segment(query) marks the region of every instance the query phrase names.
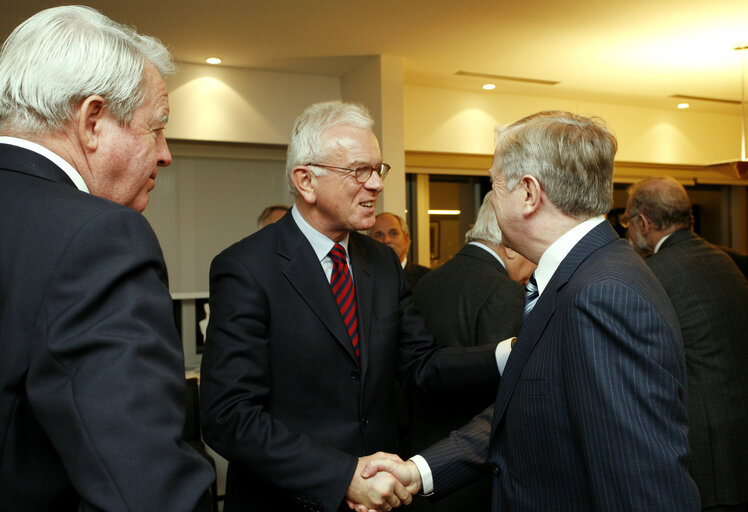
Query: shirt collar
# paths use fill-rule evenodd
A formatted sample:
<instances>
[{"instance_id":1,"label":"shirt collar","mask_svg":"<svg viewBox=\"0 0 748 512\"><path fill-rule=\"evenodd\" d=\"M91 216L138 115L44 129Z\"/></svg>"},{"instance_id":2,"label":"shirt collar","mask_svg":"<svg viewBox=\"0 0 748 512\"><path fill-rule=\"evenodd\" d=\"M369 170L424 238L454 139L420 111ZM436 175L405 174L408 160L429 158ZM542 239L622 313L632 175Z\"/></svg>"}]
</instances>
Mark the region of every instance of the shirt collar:
<instances>
[{"instance_id":1,"label":"shirt collar","mask_svg":"<svg viewBox=\"0 0 748 512\"><path fill-rule=\"evenodd\" d=\"M4 136L0 136L0 143L16 146L32 151L50 160L68 175L78 189L85 192L90 193L90 192L84 180L74 167L68 162L55 153L43 146L27 140L14 137Z\"/></svg>"},{"instance_id":2,"label":"shirt collar","mask_svg":"<svg viewBox=\"0 0 748 512\"><path fill-rule=\"evenodd\" d=\"M305 236L311 245L320 262L326 257L336 242L333 241L315 229L303 218L295 204L291 207L291 213L294 220L304 236ZM338 243L343 246L348 255L347 246L349 239L349 233L345 238Z\"/></svg>"},{"instance_id":3,"label":"shirt collar","mask_svg":"<svg viewBox=\"0 0 748 512\"><path fill-rule=\"evenodd\" d=\"M538 287L539 294L541 294L551 279L553 275L563 260L582 238L600 223L605 221L605 216L597 216L586 220L577 225L565 233L549 246L541 256L534 274Z\"/></svg>"},{"instance_id":4,"label":"shirt collar","mask_svg":"<svg viewBox=\"0 0 748 512\"><path fill-rule=\"evenodd\" d=\"M467 244L469 245L473 245L481 248L486 251L490 254L495 258L496 258L501 265L506 271L506 264L496 252L492 249L486 245L480 242L476 241L472 241Z\"/></svg>"},{"instance_id":5,"label":"shirt collar","mask_svg":"<svg viewBox=\"0 0 748 512\"><path fill-rule=\"evenodd\" d=\"M654 255L658 252L662 245L673 233L669 233L661 238L658 242L654 248L653 253Z\"/></svg>"}]
</instances>

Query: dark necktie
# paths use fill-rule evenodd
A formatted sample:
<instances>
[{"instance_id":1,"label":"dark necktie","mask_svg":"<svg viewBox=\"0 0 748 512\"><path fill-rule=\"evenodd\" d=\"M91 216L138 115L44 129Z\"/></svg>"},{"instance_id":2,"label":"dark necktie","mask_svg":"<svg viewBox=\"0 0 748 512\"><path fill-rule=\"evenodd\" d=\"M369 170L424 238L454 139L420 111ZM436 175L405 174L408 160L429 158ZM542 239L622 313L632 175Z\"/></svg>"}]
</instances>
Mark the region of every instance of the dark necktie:
<instances>
[{"instance_id":1,"label":"dark necktie","mask_svg":"<svg viewBox=\"0 0 748 512\"><path fill-rule=\"evenodd\" d=\"M329 253L333 263L333 269L330 282L333 294L338 305L342 317L353 346L356 356L360 358L360 351L358 329L357 312L354 285L348 267L344 248L339 244L335 244Z\"/></svg>"},{"instance_id":2,"label":"dark necktie","mask_svg":"<svg viewBox=\"0 0 748 512\"><path fill-rule=\"evenodd\" d=\"M535 279L534 272L526 285L525 295L524 316L525 317L530 313L538 299L539 295L539 290Z\"/></svg>"}]
</instances>

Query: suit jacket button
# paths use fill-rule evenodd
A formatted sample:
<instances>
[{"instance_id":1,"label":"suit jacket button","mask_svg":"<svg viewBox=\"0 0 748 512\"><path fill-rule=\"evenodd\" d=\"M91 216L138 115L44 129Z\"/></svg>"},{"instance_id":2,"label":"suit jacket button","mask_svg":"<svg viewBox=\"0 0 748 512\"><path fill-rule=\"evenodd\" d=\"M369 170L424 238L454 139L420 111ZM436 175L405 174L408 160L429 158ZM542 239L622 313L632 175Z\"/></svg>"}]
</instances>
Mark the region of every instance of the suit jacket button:
<instances>
[{"instance_id":1,"label":"suit jacket button","mask_svg":"<svg viewBox=\"0 0 748 512\"><path fill-rule=\"evenodd\" d=\"M351 371L351 377L354 381L358 381L360 378L360 371L358 370L355 370Z\"/></svg>"},{"instance_id":2,"label":"suit jacket button","mask_svg":"<svg viewBox=\"0 0 748 512\"><path fill-rule=\"evenodd\" d=\"M498 466L494 465L492 468L492 469L494 476L499 477L500 475L500 470Z\"/></svg>"},{"instance_id":3,"label":"suit jacket button","mask_svg":"<svg viewBox=\"0 0 748 512\"><path fill-rule=\"evenodd\" d=\"M365 417L361 419L361 424L364 426L368 426L369 422L369 420Z\"/></svg>"}]
</instances>

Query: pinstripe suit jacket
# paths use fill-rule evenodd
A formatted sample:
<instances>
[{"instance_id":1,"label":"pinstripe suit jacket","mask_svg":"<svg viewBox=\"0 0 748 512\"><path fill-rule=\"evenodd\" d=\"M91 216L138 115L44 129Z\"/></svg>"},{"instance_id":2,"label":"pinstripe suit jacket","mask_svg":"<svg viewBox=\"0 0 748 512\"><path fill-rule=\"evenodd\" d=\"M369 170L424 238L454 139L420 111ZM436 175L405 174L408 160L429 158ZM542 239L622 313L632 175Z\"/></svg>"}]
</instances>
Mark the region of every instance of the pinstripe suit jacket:
<instances>
[{"instance_id":1,"label":"pinstripe suit jacket","mask_svg":"<svg viewBox=\"0 0 748 512\"><path fill-rule=\"evenodd\" d=\"M491 468L494 475L493 511L699 511L699 493L687 472L686 371L678 323L668 298L639 256L604 221L587 234L564 259L526 320L506 366L495 403L464 428L422 453L433 470L435 492L449 491Z\"/></svg>"},{"instance_id":2,"label":"pinstripe suit jacket","mask_svg":"<svg viewBox=\"0 0 748 512\"><path fill-rule=\"evenodd\" d=\"M698 486L704 506L742 504L748 503L748 283L730 258L687 228L674 232L663 244L659 251L645 261L668 293L677 313L683 336L688 378L688 411L691 454L689 469Z\"/></svg>"}]
</instances>

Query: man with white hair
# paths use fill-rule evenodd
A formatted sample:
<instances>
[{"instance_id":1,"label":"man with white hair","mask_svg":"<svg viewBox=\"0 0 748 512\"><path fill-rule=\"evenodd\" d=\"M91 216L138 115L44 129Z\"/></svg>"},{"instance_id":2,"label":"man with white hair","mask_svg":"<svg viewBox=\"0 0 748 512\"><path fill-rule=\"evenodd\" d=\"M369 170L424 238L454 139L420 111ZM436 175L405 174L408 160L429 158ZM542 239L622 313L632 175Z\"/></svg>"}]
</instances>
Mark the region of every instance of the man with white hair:
<instances>
[{"instance_id":1,"label":"man with white hair","mask_svg":"<svg viewBox=\"0 0 748 512\"><path fill-rule=\"evenodd\" d=\"M423 387L435 392L453 388L467 390L493 382L499 377L493 346L439 349L414 310L399 258L389 247L357 231L370 229L374 223L376 202L390 165L383 163L371 116L359 105L334 101L312 105L296 119L289 143L286 170L295 205L282 218L226 249L212 261L210 280L211 315L201 370L201 409L206 442L229 461L225 504L227 509L290 512L298 510L348 510L346 499L384 510L410 501L410 494L389 475L380 475L376 480L364 481L359 473L373 451L397 452L397 440L394 392L396 378L407 387Z\"/></svg>"},{"instance_id":2,"label":"man with white hair","mask_svg":"<svg viewBox=\"0 0 748 512\"><path fill-rule=\"evenodd\" d=\"M205 460L180 440L183 428L185 383L181 343L175 326L162 253L153 231L142 215L159 168L172 162L162 131L170 113L164 77L175 69L165 46L86 7L67 6L44 10L19 25L7 39L0 54L0 366L0 492L4 509L31 511L71 510L144 511L190 511L205 506L205 492L214 476Z\"/></svg>"}]
</instances>

